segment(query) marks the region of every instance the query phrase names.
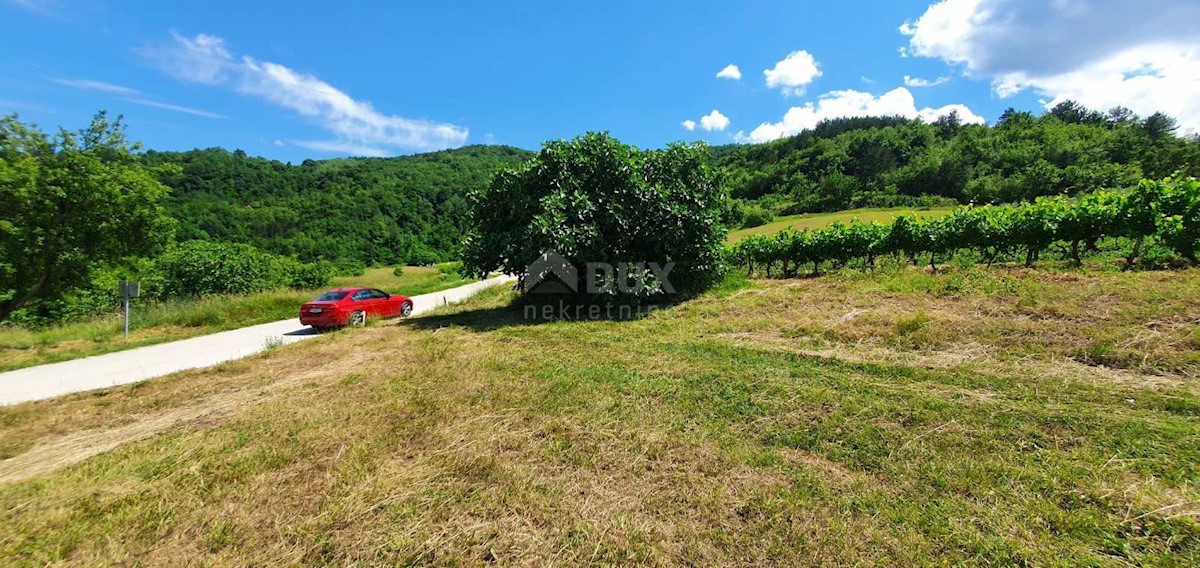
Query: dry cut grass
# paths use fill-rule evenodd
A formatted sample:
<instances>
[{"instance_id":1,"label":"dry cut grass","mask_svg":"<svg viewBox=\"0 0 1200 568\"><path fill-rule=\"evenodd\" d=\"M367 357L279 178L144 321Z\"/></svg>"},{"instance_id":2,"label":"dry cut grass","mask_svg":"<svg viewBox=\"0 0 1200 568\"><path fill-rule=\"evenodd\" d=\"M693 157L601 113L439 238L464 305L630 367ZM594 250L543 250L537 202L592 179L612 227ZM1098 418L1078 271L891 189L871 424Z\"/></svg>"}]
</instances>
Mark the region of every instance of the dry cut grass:
<instances>
[{"instance_id":1,"label":"dry cut grass","mask_svg":"<svg viewBox=\"0 0 1200 568\"><path fill-rule=\"evenodd\" d=\"M432 316L332 334L320 340L281 347L254 358L108 391L0 409L0 551L3 564L337 564L539 565L558 564L770 565L927 564L1195 565L1200 559L1200 428L1193 329L1170 322L1196 321L1198 272L1102 274L970 270L937 274L910 271L838 275L792 282L738 282L636 321L525 323L507 291L492 290L468 304ZM1109 338L1121 364L1091 360L1080 349ZM1121 356L1124 349L1145 351L1144 359Z\"/></svg>"}]
</instances>

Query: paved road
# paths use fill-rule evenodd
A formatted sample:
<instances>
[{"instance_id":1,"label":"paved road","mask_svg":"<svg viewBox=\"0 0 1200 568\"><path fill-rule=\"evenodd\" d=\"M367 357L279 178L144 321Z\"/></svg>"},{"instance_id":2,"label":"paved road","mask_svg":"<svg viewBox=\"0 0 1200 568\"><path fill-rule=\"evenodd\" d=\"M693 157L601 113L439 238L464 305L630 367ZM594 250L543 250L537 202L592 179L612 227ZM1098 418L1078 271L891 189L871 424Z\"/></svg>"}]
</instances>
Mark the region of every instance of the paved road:
<instances>
[{"instance_id":1,"label":"paved road","mask_svg":"<svg viewBox=\"0 0 1200 568\"><path fill-rule=\"evenodd\" d=\"M52 398L66 394L132 383L188 369L205 367L259 353L271 344L288 343L321 336L299 323L297 318L284 320L193 338L69 361L26 368L0 374L0 405ZM512 277L501 276L447 290L413 297L414 316L444 305L461 301L486 288L513 281Z\"/></svg>"}]
</instances>

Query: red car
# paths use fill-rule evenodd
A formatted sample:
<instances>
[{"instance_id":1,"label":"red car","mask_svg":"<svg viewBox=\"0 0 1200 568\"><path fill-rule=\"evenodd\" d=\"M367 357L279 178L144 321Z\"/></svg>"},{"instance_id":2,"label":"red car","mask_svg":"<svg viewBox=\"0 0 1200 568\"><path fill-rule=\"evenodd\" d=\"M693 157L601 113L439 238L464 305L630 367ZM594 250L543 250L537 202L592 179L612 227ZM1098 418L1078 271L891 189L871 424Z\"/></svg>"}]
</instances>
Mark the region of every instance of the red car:
<instances>
[{"instance_id":1,"label":"red car","mask_svg":"<svg viewBox=\"0 0 1200 568\"><path fill-rule=\"evenodd\" d=\"M340 288L325 292L312 301L301 305L299 317L302 324L311 326L319 330L350 325L364 326L369 318L384 318L411 315L414 305L410 298L398 294L394 295L372 288Z\"/></svg>"}]
</instances>

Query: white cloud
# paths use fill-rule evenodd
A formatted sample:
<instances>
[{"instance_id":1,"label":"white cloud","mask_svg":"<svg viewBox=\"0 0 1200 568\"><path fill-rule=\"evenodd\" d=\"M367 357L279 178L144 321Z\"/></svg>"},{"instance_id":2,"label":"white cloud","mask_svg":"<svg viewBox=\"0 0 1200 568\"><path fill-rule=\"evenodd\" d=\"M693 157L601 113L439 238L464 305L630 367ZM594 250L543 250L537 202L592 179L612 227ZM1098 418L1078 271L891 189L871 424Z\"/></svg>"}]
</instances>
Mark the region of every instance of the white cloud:
<instances>
[{"instance_id":1,"label":"white cloud","mask_svg":"<svg viewBox=\"0 0 1200 568\"><path fill-rule=\"evenodd\" d=\"M273 142L275 146L286 146L286 143L281 140L277 139L276 138Z\"/></svg>"},{"instance_id":2,"label":"white cloud","mask_svg":"<svg viewBox=\"0 0 1200 568\"><path fill-rule=\"evenodd\" d=\"M738 65L730 64L717 73L716 77L735 80L739 80L743 77Z\"/></svg>"},{"instance_id":3,"label":"white cloud","mask_svg":"<svg viewBox=\"0 0 1200 568\"><path fill-rule=\"evenodd\" d=\"M869 93L852 90L832 91L821 96L815 105L811 102L790 108L779 123L762 123L747 135L740 131L734 138L742 142L764 142L796 134L814 127L822 120L845 117L870 116L900 116L912 119L919 118L929 123L953 111L957 111L963 123L983 124L984 120L964 105L955 104L934 108L917 109L912 94L906 88L900 87L876 97Z\"/></svg>"},{"instance_id":4,"label":"white cloud","mask_svg":"<svg viewBox=\"0 0 1200 568\"><path fill-rule=\"evenodd\" d=\"M911 88L918 88L933 87L947 83L950 79L950 77L944 76L931 80L905 75L903 79L904 85Z\"/></svg>"},{"instance_id":5,"label":"white cloud","mask_svg":"<svg viewBox=\"0 0 1200 568\"><path fill-rule=\"evenodd\" d=\"M6 3L25 10L42 15L52 15L55 10L57 2L54 0L5 0Z\"/></svg>"},{"instance_id":6,"label":"white cloud","mask_svg":"<svg viewBox=\"0 0 1200 568\"><path fill-rule=\"evenodd\" d=\"M211 85L230 85L239 93L255 96L309 118L335 135L336 139L328 141L292 141L296 145L319 151L368 155L389 155L401 150L433 150L461 146L468 139L468 129L459 126L380 113L369 102L356 100L344 92L312 75L296 71L286 66L245 56L239 59L232 56L221 37L201 34L190 39L173 33L173 42L166 46L143 50L143 54L160 65L169 73L182 80Z\"/></svg>"},{"instance_id":7,"label":"white cloud","mask_svg":"<svg viewBox=\"0 0 1200 568\"><path fill-rule=\"evenodd\" d=\"M230 71L236 66L223 38L206 34L199 34L191 39L172 32L173 43L163 46L141 49L140 53L160 66L168 74L185 81L213 85L225 82L228 78Z\"/></svg>"},{"instance_id":8,"label":"white cloud","mask_svg":"<svg viewBox=\"0 0 1200 568\"><path fill-rule=\"evenodd\" d=\"M82 79L51 79L51 81L65 86L74 88L101 92L123 96L122 100L135 104L190 114L207 118L222 119L227 118L226 116L202 110L144 98L142 92L136 89L101 81Z\"/></svg>"},{"instance_id":9,"label":"white cloud","mask_svg":"<svg viewBox=\"0 0 1200 568\"><path fill-rule=\"evenodd\" d=\"M686 130L690 131L694 131L697 125L695 121L691 120L684 120L681 124Z\"/></svg>"},{"instance_id":10,"label":"white cloud","mask_svg":"<svg viewBox=\"0 0 1200 568\"><path fill-rule=\"evenodd\" d=\"M135 89L101 81L82 79L51 79L52 82L69 87L86 90L90 90L115 94L120 95L139 95L142 93Z\"/></svg>"},{"instance_id":11,"label":"white cloud","mask_svg":"<svg viewBox=\"0 0 1200 568\"><path fill-rule=\"evenodd\" d=\"M763 71L766 81L767 88L782 88L784 94L800 95L804 93L806 86L822 75L819 64L811 54L803 49L789 53L783 60L776 63L774 67Z\"/></svg>"},{"instance_id":12,"label":"white cloud","mask_svg":"<svg viewBox=\"0 0 1200 568\"><path fill-rule=\"evenodd\" d=\"M715 109L707 115L700 118L699 123L700 127L707 131L723 131L730 123L730 119Z\"/></svg>"},{"instance_id":13,"label":"white cloud","mask_svg":"<svg viewBox=\"0 0 1200 568\"><path fill-rule=\"evenodd\" d=\"M131 103L184 113L207 118L222 119L229 118L223 115L189 107L171 104L142 98L125 98L124 100Z\"/></svg>"},{"instance_id":14,"label":"white cloud","mask_svg":"<svg viewBox=\"0 0 1200 568\"><path fill-rule=\"evenodd\" d=\"M943 0L930 6L920 18L901 26L900 31L909 36L908 51L911 55L936 58L960 67L967 77L990 80L996 94L1005 98L1029 89L1045 99L1048 107L1070 98L1099 111L1121 104L1144 116L1160 110L1176 117L1186 130L1200 130L1200 99L1192 94L1200 91L1200 25L1200 4L1192 0L1147 0L1134 12L1125 0Z\"/></svg>"}]
</instances>

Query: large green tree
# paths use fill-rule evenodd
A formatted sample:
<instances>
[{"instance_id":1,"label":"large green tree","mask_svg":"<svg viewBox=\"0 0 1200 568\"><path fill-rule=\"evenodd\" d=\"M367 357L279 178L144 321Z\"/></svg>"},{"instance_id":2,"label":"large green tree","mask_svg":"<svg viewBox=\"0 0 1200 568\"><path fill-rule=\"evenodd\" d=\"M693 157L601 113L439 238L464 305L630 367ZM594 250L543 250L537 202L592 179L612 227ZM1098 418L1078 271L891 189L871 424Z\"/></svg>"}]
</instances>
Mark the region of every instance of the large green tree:
<instances>
[{"instance_id":1,"label":"large green tree","mask_svg":"<svg viewBox=\"0 0 1200 568\"><path fill-rule=\"evenodd\" d=\"M712 281L720 273L720 253L726 232L720 221L726 198L709 163L707 146L675 144L661 150L641 150L619 142L606 133L590 133L572 140L548 142L537 156L522 165L499 173L487 189L473 193L468 235L463 252L464 271L481 276L496 269L517 276L542 255L553 251L573 265L582 277L587 263L605 263L617 267L623 263L652 262L662 267L674 262L669 278L670 287L680 291L695 290ZM647 287L647 295L670 290Z\"/></svg>"},{"instance_id":2,"label":"large green tree","mask_svg":"<svg viewBox=\"0 0 1200 568\"><path fill-rule=\"evenodd\" d=\"M160 204L170 190L156 180L155 174L143 166L134 152L137 146L126 139L120 117L110 121L104 112L99 112L88 126L77 131L62 130L50 136L33 125L22 123L15 114L0 118L0 321L32 300L53 300L72 288L86 284L93 268L129 257L149 255L169 240L173 223L166 217Z\"/></svg>"}]
</instances>

